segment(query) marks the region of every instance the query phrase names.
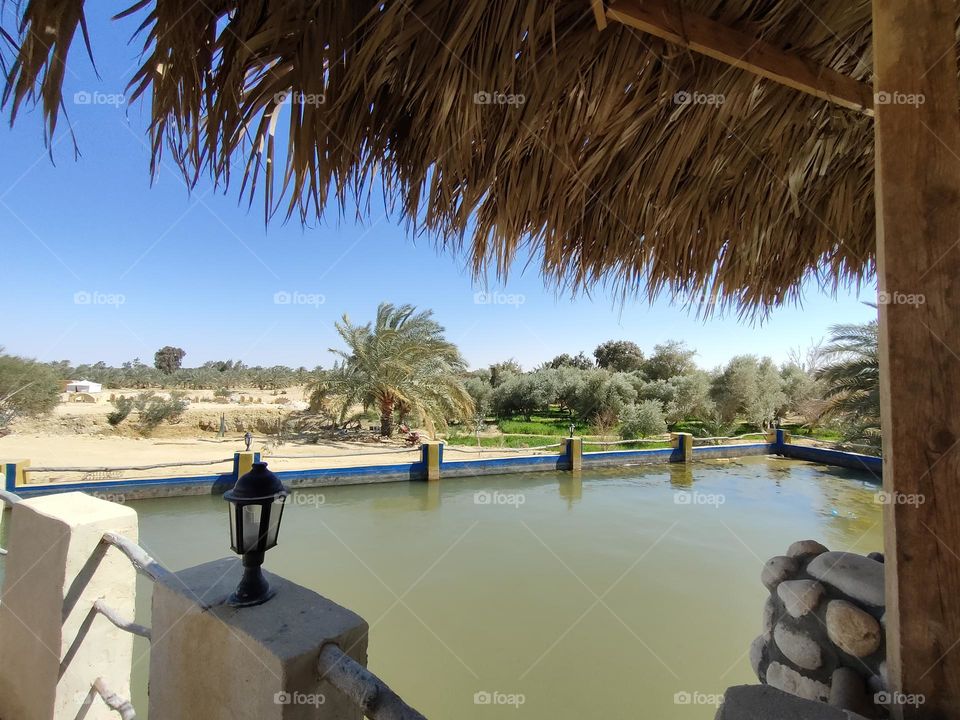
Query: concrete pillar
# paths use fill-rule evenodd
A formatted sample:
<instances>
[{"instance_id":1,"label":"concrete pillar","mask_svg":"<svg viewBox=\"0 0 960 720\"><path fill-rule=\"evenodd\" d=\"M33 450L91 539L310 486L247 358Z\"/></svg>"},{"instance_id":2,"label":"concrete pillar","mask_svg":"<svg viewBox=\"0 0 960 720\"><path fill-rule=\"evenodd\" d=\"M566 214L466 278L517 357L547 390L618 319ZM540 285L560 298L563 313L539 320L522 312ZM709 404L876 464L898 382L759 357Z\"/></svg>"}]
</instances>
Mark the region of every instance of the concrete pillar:
<instances>
[{"instance_id":1,"label":"concrete pillar","mask_svg":"<svg viewBox=\"0 0 960 720\"><path fill-rule=\"evenodd\" d=\"M249 472L252 469L253 463L261 461L261 457L259 452L250 451L234 452L233 473L235 483L242 476Z\"/></svg>"},{"instance_id":2,"label":"concrete pillar","mask_svg":"<svg viewBox=\"0 0 960 720\"><path fill-rule=\"evenodd\" d=\"M671 443L673 448L679 451L680 458L679 462L690 463L693 461L693 437L691 433L684 433L671 433Z\"/></svg>"},{"instance_id":3,"label":"concrete pillar","mask_svg":"<svg viewBox=\"0 0 960 720\"><path fill-rule=\"evenodd\" d=\"M30 460L20 460L5 463L5 486L8 491L15 492L18 487L27 484L27 476L25 469L30 466Z\"/></svg>"},{"instance_id":4,"label":"concrete pillar","mask_svg":"<svg viewBox=\"0 0 960 720\"><path fill-rule=\"evenodd\" d=\"M444 443L441 441L424 441L421 446L421 460L426 468L426 480L439 480L441 476L441 467L443 460L443 449Z\"/></svg>"},{"instance_id":5,"label":"concrete pillar","mask_svg":"<svg viewBox=\"0 0 960 720\"><path fill-rule=\"evenodd\" d=\"M361 617L312 591L270 573L264 573L277 595L262 605L238 609L223 604L241 578L241 560L231 557L183 570L157 582L153 590L149 712L151 720L361 720L361 712L346 697L318 676L317 663L321 647L333 642L359 662L366 666L368 625Z\"/></svg>"},{"instance_id":6,"label":"concrete pillar","mask_svg":"<svg viewBox=\"0 0 960 720\"><path fill-rule=\"evenodd\" d=\"M582 438L578 437L563 438L563 452L566 456L569 470L574 471L582 471L583 443Z\"/></svg>"},{"instance_id":7,"label":"concrete pillar","mask_svg":"<svg viewBox=\"0 0 960 720\"><path fill-rule=\"evenodd\" d=\"M102 598L118 615L133 620L136 574L131 562L117 550L99 543L105 532L117 533L137 541L138 524L135 510L78 492L72 492L23 500L13 506L0 615L0 717L21 720L75 720L95 680L101 676L115 693L129 699L133 636L115 627L102 615L90 612L94 602ZM116 714L96 697L83 716L87 720L115 720Z\"/></svg>"}]
</instances>

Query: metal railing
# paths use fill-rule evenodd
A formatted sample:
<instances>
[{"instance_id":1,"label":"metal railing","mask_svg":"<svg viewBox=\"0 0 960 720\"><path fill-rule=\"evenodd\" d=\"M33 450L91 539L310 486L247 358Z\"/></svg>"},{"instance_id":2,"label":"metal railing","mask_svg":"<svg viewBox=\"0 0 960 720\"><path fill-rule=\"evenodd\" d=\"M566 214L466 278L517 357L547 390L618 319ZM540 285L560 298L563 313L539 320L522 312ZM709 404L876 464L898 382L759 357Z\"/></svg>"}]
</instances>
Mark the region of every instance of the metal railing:
<instances>
[{"instance_id":1,"label":"metal railing","mask_svg":"<svg viewBox=\"0 0 960 720\"><path fill-rule=\"evenodd\" d=\"M87 704L92 700L92 695L99 696L108 707L119 714L122 720L135 720L136 716L135 710L129 700L122 697L111 691L102 677L98 677L91 686L90 695L88 695Z\"/></svg>"},{"instance_id":2,"label":"metal railing","mask_svg":"<svg viewBox=\"0 0 960 720\"><path fill-rule=\"evenodd\" d=\"M321 650L317 665L321 680L326 680L345 695L358 706L365 716L371 720L426 720L425 716L408 705L388 686L373 673L348 655L336 644L327 644Z\"/></svg>"},{"instance_id":3,"label":"metal railing","mask_svg":"<svg viewBox=\"0 0 960 720\"><path fill-rule=\"evenodd\" d=\"M105 552L107 547L115 547L129 560L137 572L154 581L169 576L171 572L153 558L138 544L119 534L108 532L103 535L95 554ZM86 701L88 705L97 695L112 710L119 714L121 720L135 720L136 713L131 701L111 691L102 677L98 677L92 685ZM90 609L90 616L100 614L116 627L124 631L151 640L151 629L121 616L115 609L111 607L102 599L97 599Z\"/></svg>"}]
</instances>

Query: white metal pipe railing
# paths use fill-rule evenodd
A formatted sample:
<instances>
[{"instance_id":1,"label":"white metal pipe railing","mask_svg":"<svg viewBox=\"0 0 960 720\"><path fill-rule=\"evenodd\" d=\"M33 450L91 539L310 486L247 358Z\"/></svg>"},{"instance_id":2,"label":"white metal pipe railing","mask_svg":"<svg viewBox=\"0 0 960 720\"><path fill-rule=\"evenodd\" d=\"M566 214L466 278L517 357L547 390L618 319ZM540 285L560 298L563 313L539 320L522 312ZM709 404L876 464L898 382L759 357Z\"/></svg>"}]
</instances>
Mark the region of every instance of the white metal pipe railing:
<instances>
[{"instance_id":1,"label":"white metal pipe railing","mask_svg":"<svg viewBox=\"0 0 960 720\"><path fill-rule=\"evenodd\" d=\"M129 700L121 697L110 690L103 678L98 677L94 682L91 688L91 694L96 693L108 707L120 715L121 720L135 720L136 714L134 707Z\"/></svg>"},{"instance_id":2,"label":"white metal pipe railing","mask_svg":"<svg viewBox=\"0 0 960 720\"><path fill-rule=\"evenodd\" d=\"M101 542L117 548L131 561L137 571L154 581L167 577L172 573L151 557L141 546L121 535L108 532L103 535Z\"/></svg>"},{"instance_id":3,"label":"white metal pipe railing","mask_svg":"<svg viewBox=\"0 0 960 720\"><path fill-rule=\"evenodd\" d=\"M353 701L370 720L427 720L423 715L405 703L398 695L373 673L348 655L338 646L332 643L324 646L321 650L318 661L318 668L321 679L326 680Z\"/></svg>"},{"instance_id":4,"label":"white metal pipe railing","mask_svg":"<svg viewBox=\"0 0 960 720\"><path fill-rule=\"evenodd\" d=\"M151 630L147 627L126 619L121 616L101 599L95 601L92 607L92 611L101 614L114 625L120 629L147 639L151 639Z\"/></svg>"}]
</instances>

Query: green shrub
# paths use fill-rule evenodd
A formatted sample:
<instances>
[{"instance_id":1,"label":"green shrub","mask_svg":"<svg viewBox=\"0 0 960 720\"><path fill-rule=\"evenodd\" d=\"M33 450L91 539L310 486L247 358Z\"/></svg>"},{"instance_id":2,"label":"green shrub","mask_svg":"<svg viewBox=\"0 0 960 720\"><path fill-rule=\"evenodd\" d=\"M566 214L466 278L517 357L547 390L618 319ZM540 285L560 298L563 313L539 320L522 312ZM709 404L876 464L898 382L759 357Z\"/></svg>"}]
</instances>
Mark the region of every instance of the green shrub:
<instances>
[{"instance_id":1,"label":"green shrub","mask_svg":"<svg viewBox=\"0 0 960 720\"><path fill-rule=\"evenodd\" d=\"M168 399L151 395L141 405L138 400L139 416L139 425L143 431L149 432L164 422L174 424L179 421L188 404L182 398L175 395Z\"/></svg>"},{"instance_id":2,"label":"green shrub","mask_svg":"<svg viewBox=\"0 0 960 720\"><path fill-rule=\"evenodd\" d=\"M120 396L112 400L115 410L107 414L107 420L110 425L116 427L128 417L134 407L134 399L124 396Z\"/></svg>"},{"instance_id":3,"label":"green shrub","mask_svg":"<svg viewBox=\"0 0 960 720\"><path fill-rule=\"evenodd\" d=\"M662 405L657 400L645 400L636 404L628 405L621 414L620 435L621 439L630 440L665 433L667 428Z\"/></svg>"}]
</instances>

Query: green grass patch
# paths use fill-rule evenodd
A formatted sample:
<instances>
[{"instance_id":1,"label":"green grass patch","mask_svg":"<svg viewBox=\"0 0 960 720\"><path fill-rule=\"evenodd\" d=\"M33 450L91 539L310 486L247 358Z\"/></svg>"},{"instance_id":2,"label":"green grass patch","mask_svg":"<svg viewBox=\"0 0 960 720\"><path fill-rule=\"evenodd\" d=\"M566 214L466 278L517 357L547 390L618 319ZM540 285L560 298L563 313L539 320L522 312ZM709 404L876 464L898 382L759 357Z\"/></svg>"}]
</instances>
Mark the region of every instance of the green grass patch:
<instances>
[{"instance_id":1,"label":"green grass patch","mask_svg":"<svg viewBox=\"0 0 960 720\"><path fill-rule=\"evenodd\" d=\"M517 448L532 447L557 443L559 438L553 435L511 435L509 436L480 437L480 446L484 448L496 448L500 447ZM473 435L453 435L445 439L446 444L472 447L477 447L477 438Z\"/></svg>"},{"instance_id":2,"label":"green grass patch","mask_svg":"<svg viewBox=\"0 0 960 720\"><path fill-rule=\"evenodd\" d=\"M590 452L612 451L631 450L646 450L671 448L672 444L668 441L654 443L650 442L636 442L624 443L610 446L604 445L596 445L588 442L584 443L583 452Z\"/></svg>"}]
</instances>

